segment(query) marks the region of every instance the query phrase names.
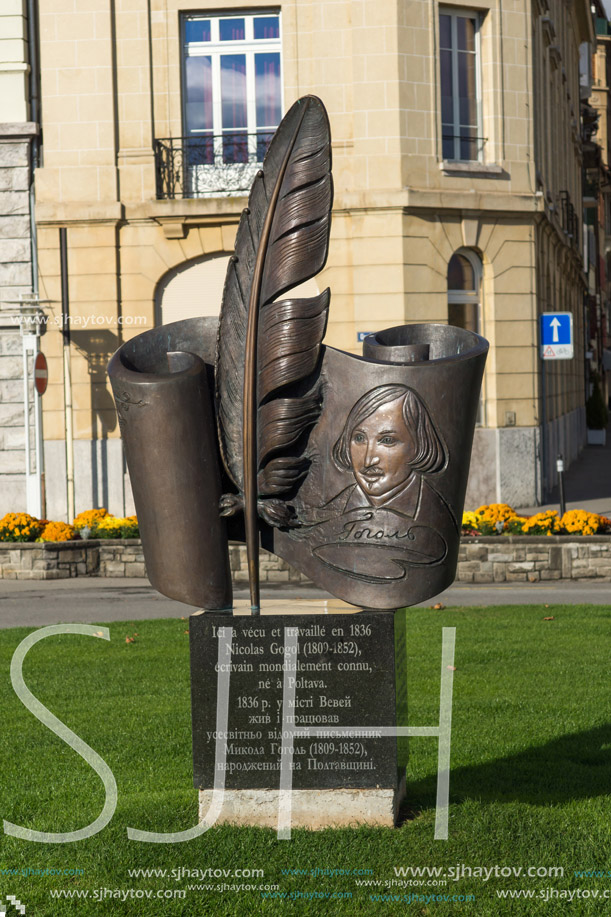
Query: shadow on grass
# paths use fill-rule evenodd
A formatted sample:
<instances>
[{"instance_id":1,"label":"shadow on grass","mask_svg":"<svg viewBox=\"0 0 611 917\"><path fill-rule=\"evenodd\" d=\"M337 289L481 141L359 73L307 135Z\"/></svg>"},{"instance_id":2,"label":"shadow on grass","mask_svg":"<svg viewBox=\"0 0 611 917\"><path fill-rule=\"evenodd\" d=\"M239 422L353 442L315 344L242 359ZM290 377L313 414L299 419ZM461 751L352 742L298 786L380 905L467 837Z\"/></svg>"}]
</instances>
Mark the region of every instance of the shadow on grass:
<instances>
[{"instance_id":1,"label":"shadow on grass","mask_svg":"<svg viewBox=\"0 0 611 917\"><path fill-rule=\"evenodd\" d=\"M569 734L543 745L531 747L521 752L478 765L452 768L450 774L450 803L461 803L468 799L486 802L521 802L541 805L562 803L577 799L611 794L611 723L583 732ZM437 775L433 774L423 780L410 782L408 763L407 780L408 806L402 814L404 819L412 818L424 809L434 807L436 799Z\"/></svg>"}]
</instances>

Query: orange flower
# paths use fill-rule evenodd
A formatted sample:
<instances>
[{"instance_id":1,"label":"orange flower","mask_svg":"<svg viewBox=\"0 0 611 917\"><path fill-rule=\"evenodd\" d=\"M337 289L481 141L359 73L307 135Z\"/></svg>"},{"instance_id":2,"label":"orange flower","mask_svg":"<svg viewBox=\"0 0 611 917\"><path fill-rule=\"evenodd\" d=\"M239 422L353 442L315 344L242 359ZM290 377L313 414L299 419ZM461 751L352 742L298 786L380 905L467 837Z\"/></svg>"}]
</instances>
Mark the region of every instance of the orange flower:
<instances>
[{"instance_id":1,"label":"orange flower","mask_svg":"<svg viewBox=\"0 0 611 917\"><path fill-rule=\"evenodd\" d=\"M17 542L29 542L33 541L38 537L44 526L41 521L26 513L7 513L0 521L0 541Z\"/></svg>"},{"instance_id":2,"label":"orange flower","mask_svg":"<svg viewBox=\"0 0 611 917\"><path fill-rule=\"evenodd\" d=\"M73 526L62 522L53 522L48 522L38 540L44 542L59 542L73 540L79 537Z\"/></svg>"}]
</instances>

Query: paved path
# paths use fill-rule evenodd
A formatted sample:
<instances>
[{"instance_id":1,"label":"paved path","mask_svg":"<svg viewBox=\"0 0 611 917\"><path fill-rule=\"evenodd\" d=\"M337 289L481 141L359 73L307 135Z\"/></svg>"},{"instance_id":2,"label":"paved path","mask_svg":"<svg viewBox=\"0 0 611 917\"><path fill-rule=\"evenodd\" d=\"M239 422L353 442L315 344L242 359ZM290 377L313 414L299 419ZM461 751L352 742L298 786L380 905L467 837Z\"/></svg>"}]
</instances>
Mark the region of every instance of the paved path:
<instances>
[{"instance_id":1,"label":"paved path","mask_svg":"<svg viewBox=\"0 0 611 917\"><path fill-rule=\"evenodd\" d=\"M606 446L587 446L565 474L565 497L567 509L583 509L611 517L611 424L608 429ZM559 492L556 486L550 496L550 502L544 506L520 508L522 512L533 513L548 509L559 509Z\"/></svg>"},{"instance_id":2,"label":"paved path","mask_svg":"<svg viewBox=\"0 0 611 917\"><path fill-rule=\"evenodd\" d=\"M0 627L39 626L63 622L102 623L116 621L132 621L150 618L187 617L196 609L163 597L153 589L146 579L77 578L69 580L31 581L0 580ZM571 604L590 603L611 606L611 583L565 583L554 584L455 585L440 595L423 603L423 608L439 602L447 606L533 604ZM286 600L287 605L300 600L314 599L322 600L331 598L328 594L311 586L279 586L262 588L262 599ZM239 588L234 596L238 599L247 599L247 591Z\"/></svg>"}]
</instances>

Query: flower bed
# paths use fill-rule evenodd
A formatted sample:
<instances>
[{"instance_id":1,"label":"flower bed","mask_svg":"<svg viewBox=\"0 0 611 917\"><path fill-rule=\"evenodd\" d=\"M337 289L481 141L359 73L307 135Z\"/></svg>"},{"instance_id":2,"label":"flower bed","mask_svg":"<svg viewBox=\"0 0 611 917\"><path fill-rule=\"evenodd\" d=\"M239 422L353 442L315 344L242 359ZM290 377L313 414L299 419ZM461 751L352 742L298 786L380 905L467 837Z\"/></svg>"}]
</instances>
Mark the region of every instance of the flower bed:
<instances>
[{"instance_id":1,"label":"flower bed","mask_svg":"<svg viewBox=\"0 0 611 917\"><path fill-rule=\"evenodd\" d=\"M512 509L504 504L496 504L465 514L456 579L460 582L485 583L537 582L559 580L593 580L611 582L611 537L608 519L581 511L570 511L560 519L557 513L549 512L519 518ZM111 533L137 530L137 520L112 517L104 510L94 510L79 515L72 526L13 514L0 520L0 535L7 532L11 540L0 541L0 579L55 579L79 576L141 577L146 575L143 551L139 538L116 538ZM261 552L261 582L266 583L291 583L308 582L307 578L278 557ZM230 544L230 562L235 583L242 585L248 581L246 550L243 544ZM44 537L56 533L61 536L56 542ZM92 530L97 533L96 539L86 537Z\"/></svg>"},{"instance_id":2,"label":"flower bed","mask_svg":"<svg viewBox=\"0 0 611 917\"><path fill-rule=\"evenodd\" d=\"M611 520L606 517L583 510L569 510L560 517L556 510L549 510L529 516L519 516L513 508L506 504L489 504L471 512L464 512L462 522L462 534L468 537L506 535L548 536L555 535L571 535L586 536L611 533Z\"/></svg>"},{"instance_id":3,"label":"flower bed","mask_svg":"<svg viewBox=\"0 0 611 917\"><path fill-rule=\"evenodd\" d=\"M39 542L48 542L59 543L91 538L96 539L139 538L137 516L123 517L114 517L104 508L85 511L77 515L72 524L61 522L37 519L26 513L7 513L0 521L0 542L20 543Z\"/></svg>"}]
</instances>

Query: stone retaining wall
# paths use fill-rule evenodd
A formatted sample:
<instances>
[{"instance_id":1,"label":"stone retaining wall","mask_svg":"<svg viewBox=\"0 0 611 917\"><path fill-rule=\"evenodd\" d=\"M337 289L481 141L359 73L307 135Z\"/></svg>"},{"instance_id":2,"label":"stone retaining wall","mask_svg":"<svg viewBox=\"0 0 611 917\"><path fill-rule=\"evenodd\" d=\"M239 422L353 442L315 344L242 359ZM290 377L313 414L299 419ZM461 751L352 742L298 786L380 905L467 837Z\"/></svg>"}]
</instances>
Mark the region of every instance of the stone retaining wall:
<instances>
[{"instance_id":1,"label":"stone retaining wall","mask_svg":"<svg viewBox=\"0 0 611 917\"><path fill-rule=\"evenodd\" d=\"M531 537L502 536L463 539L460 547L457 581L473 583L532 582L556 580L590 580L611 581L611 536L590 536L581 539L569 536ZM140 577L147 575L140 540L126 540L93 540L61 543L0 543L0 579L58 579L79 576ZM262 583L288 583L309 582L306 577L275 556L262 551L260 569ZM248 582L245 546L234 544L230 546L230 560L236 584Z\"/></svg>"},{"instance_id":2,"label":"stone retaining wall","mask_svg":"<svg viewBox=\"0 0 611 917\"><path fill-rule=\"evenodd\" d=\"M138 539L124 540L94 540L59 543L0 543L0 579L40 580L69 578L79 576L140 577L146 574L141 544Z\"/></svg>"},{"instance_id":3,"label":"stone retaining wall","mask_svg":"<svg viewBox=\"0 0 611 917\"><path fill-rule=\"evenodd\" d=\"M571 536L506 536L482 538L463 538L460 549L457 580L461 582L479 583L530 582L557 580L592 580L611 581L611 535L576 538Z\"/></svg>"},{"instance_id":4,"label":"stone retaining wall","mask_svg":"<svg viewBox=\"0 0 611 917\"><path fill-rule=\"evenodd\" d=\"M265 583L309 583L310 579L293 568L288 563L274 555L270 554L266 551L261 551L260 558L260 582ZM231 544L230 549L230 563L235 583L248 584L248 566L245 546L240 544Z\"/></svg>"}]
</instances>

